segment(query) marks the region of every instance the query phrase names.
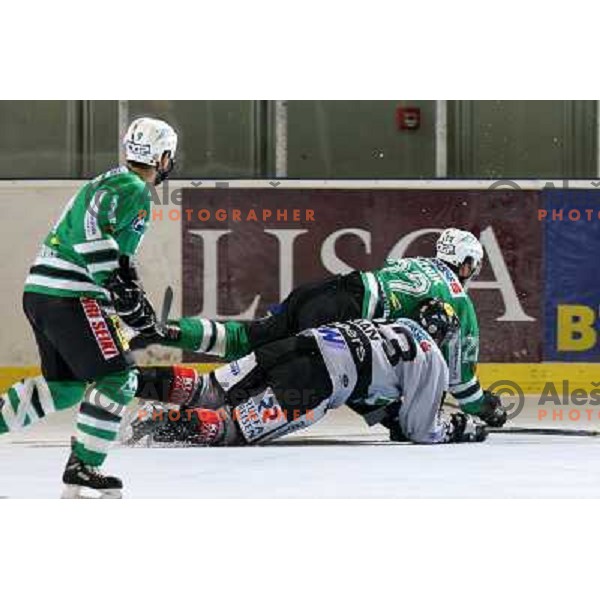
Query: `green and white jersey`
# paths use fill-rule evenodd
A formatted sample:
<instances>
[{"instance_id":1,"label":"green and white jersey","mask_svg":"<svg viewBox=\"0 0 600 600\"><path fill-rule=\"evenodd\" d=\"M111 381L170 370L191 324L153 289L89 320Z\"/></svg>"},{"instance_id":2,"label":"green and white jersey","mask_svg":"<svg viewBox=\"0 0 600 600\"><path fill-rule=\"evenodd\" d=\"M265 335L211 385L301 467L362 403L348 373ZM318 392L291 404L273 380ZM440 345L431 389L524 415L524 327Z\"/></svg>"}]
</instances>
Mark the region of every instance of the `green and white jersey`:
<instances>
[{"instance_id":1,"label":"green and white jersey","mask_svg":"<svg viewBox=\"0 0 600 600\"><path fill-rule=\"evenodd\" d=\"M142 178L125 167L120 167L100 175L83 186L68 203L58 221L45 239L25 282L25 291L61 297L79 297L83 296L100 299L109 299L108 293L103 286L110 273L118 267L119 255L135 256L148 226L151 209L151 190Z\"/></svg>"},{"instance_id":2,"label":"green and white jersey","mask_svg":"<svg viewBox=\"0 0 600 600\"><path fill-rule=\"evenodd\" d=\"M479 353L479 327L473 303L455 274L442 260L424 257L395 260L387 260L382 268L376 271L361 273L365 289L362 316L368 319L378 318L395 319L401 317L416 318L418 306L426 299L435 298L445 301L453 307L460 321L460 331L456 337L445 344L442 350L450 369L450 392L458 401L465 412L478 412L483 393L475 372Z\"/></svg>"}]
</instances>

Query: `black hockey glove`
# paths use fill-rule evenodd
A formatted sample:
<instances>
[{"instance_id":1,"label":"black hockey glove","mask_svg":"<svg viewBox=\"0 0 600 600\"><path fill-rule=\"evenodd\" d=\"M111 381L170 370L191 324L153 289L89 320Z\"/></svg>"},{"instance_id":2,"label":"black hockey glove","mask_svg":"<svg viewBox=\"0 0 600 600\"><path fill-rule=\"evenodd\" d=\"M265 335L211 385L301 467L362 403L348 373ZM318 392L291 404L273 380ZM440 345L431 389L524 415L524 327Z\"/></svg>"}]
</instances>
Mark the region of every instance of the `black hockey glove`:
<instances>
[{"instance_id":1,"label":"black hockey glove","mask_svg":"<svg viewBox=\"0 0 600 600\"><path fill-rule=\"evenodd\" d=\"M453 413L450 418L450 425L446 442L451 443L480 442L484 441L487 437L488 433L486 425L478 424L472 416L461 413Z\"/></svg>"},{"instance_id":2,"label":"black hockey glove","mask_svg":"<svg viewBox=\"0 0 600 600\"><path fill-rule=\"evenodd\" d=\"M139 309L129 314L118 314L121 318L128 326L137 331L139 336L148 337L156 336L157 326L157 319L153 308L147 299L144 294L141 300Z\"/></svg>"},{"instance_id":3,"label":"black hockey glove","mask_svg":"<svg viewBox=\"0 0 600 600\"><path fill-rule=\"evenodd\" d=\"M137 273L128 256L121 256L119 259L119 267L111 273L105 284L106 288L109 292L116 311L123 318L140 311L144 293L139 280Z\"/></svg>"},{"instance_id":4,"label":"black hockey glove","mask_svg":"<svg viewBox=\"0 0 600 600\"><path fill-rule=\"evenodd\" d=\"M176 346L181 337L181 330L178 324L172 324L162 325L156 322L154 327L142 331L130 341L130 346L132 350L138 350L143 349L151 345L155 344L171 346Z\"/></svg>"},{"instance_id":5,"label":"black hockey glove","mask_svg":"<svg viewBox=\"0 0 600 600\"><path fill-rule=\"evenodd\" d=\"M481 409L477 416L489 426L498 428L503 426L507 420L507 413L501 402L500 397L489 390L485 390Z\"/></svg>"},{"instance_id":6,"label":"black hockey glove","mask_svg":"<svg viewBox=\"0 0 600 600\"><path fill-rule=\"evenodd\" d=\"M156 318L154 310L147 298L139 280L137 273L128 256L121 256L119 260L119 267L109 277L104 286L109 292L116 312L126 325L146 336L156 329Z\"/></svg>"}]
</instances>

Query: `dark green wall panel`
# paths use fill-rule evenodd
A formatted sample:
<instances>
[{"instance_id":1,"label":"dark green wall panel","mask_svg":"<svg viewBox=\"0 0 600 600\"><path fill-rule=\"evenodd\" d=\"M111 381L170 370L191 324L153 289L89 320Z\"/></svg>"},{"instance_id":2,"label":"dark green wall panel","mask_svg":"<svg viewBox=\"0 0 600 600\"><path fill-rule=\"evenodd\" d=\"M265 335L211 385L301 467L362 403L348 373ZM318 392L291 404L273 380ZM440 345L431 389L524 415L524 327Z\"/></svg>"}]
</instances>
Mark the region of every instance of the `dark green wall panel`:
<instances>
[{"instance_id":1,"label":"dark green wall panel","mask_svg":"<svg viewBox=\"0 0 600 600\"><path fill-rule=\"evenodd\" d=\"M596 115L595 101L451 101L449 107L449 176L465 178L538 178L595 177Z\"/></svg>"},{"instance_id":2,"label":"dark green wall panel","mask_svg":"<svg viewBox=\"0 0 600 600\"><path fill-rule=\"evenodd\" d=\"M72 103L64 101L0 101L0 178L53 177L71 177L74 173L72 166L73 138Z\"/></svg>"},{"instance_id":3,"label":"dark green wall panel","mask_svg":"<svg viewBox=\"0 0 600 600\"><path fill-rule=\"evenodd\" d=\"M257 139L261 134L257 112L258 102L252 101L130 101L130 117L153 116L167 120L176 127L180 135L177 162L177 176L188 178L219 178L252 177L259 176L259 159L257 147Z\"/></svg>"},{"instance_id":4,"label":"dark green wall panel","mask_svg":"<svg viewBox=\"0 0 600 600\"><path fill-rule=\"evenodd\" d=\"M459 178L597 178L597 101L449 101L448 106L448 176ZM388 101L288 101L288 176L295 178L430 178L435 176L435 101L392 100ZM73 178L90 176L116 164L119 150L117 101L0 101L0 178ZM180 132L177 176L187 178L249 178L274 176L275 143L273 121L274 103L267 101L129 101L129 116L153 115L170 121ZM417 131L398 131L395 112L399 105L420 107L422 116L421 128Z\"/></svg>"},{"instance_id":5,"label":"dark green wall panel","mask_svg":"<svg viewBox=\"0 0 600 600\"><path fill-rule=\"evenodd\" d=\"M288 176L295 178L311 177L322 178L418 178L435 176L435 101L288 101ZM418 131L398 131L396 124L396 108L400 105L420 107L422 120L421 127Z\"/></svg>"}]
</instances>

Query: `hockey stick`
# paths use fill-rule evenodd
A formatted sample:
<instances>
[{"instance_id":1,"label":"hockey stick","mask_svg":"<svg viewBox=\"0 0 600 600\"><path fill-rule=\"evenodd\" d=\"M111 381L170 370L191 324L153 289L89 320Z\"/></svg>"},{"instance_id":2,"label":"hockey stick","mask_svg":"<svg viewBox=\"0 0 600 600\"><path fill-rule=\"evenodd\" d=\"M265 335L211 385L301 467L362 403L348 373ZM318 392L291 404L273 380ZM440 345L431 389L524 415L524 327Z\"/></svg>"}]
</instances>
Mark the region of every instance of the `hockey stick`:
<instances>
[{"instance_id":1,"label":"hockey stick","mask_svg":"<svg viewBox=\"0 0 600 600\"><path fill-rule=\"evenodd\" d=\"M158 326L162 328L162 327L166 326L171 309L174 295L173 288L169 285L165 289Z\"/></svg>"},{"instance_id":2,"label":"hockey stick","mask_svg":"<svg viewBox=\"0 0 600 600\"><path fill-rule=\"evenodd\" d=\"M596 430L575 429L559 428L542 428L530 427L508 426L510 427L496 428L489 428L489 433L514 434L547 435L554 435L578 437L596 437L600 436L600 431Z\"/></svg>"}]
</instances>

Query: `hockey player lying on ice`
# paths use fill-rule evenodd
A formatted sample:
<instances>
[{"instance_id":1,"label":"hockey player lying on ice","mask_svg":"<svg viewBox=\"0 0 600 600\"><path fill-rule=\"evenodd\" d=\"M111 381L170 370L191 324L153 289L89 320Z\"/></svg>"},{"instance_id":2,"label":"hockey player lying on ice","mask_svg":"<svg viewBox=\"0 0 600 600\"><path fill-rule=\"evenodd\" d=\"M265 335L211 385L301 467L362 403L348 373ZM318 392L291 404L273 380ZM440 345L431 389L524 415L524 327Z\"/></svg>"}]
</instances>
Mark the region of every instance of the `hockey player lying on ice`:
<instances>
[{"instance_id":1,"label":"hockey player lying on ice","mask_svg":"<svg viewBox=\"0 0 600 600\"><path fill-rule=\"evenodd\" d=\"M500 427L506 422L506 413L497 396L482 390L475 372L479 350L479 330L475 310L466 289L466 284L480 272L483 258L483 248L475 236L469 232L451 228L443 231L438 240L435 258L407 258L400 260L388 260L381 269L371 272L354 272L296 288L270 317L246 323L232 321L221 323L193 317L181 319L156 335L145 336L145 343L160 343L216 356L230 360L239 358L268 343L294 335L300 331L335 321L378 318L393 319L400 317L415 318L417 308L425 299L438 298L448 303L454 308L460 323L460 333L442 347L449 366L449 391L456 399L465 413L476 415L491 426ZM142 370L139 388L143 390L146 386L147 370Z\"/></svg>"},{"instance_id":2,"label":"hockey player lying on ice","mask_svg":"<svg viewBox=\"0 0 600 600\"><path fill-rule=\"evenodd\" d=\"M345 404L363 416L369 424L380 423L389 429L391 440L431 444L484 441L486 434L485 425L478 424L472 416L461 413L446 416L440 409L449 381L448 366L438 346L458 334L459 322L451 305L438 300L425 300L417 310L418 322L403 318L391 321L352 320L305 330L297 335L263 345L250 354L197 379L186 398L182 386L175 386L169 401L181 403L180 415L158 409L159 413L140 411L140 417L132 423L130 442L134 443L147 436L153 441L202 445L246 445L267 442L311 425L320 419L329 411Z\"/></svg>"}]
</instances>

